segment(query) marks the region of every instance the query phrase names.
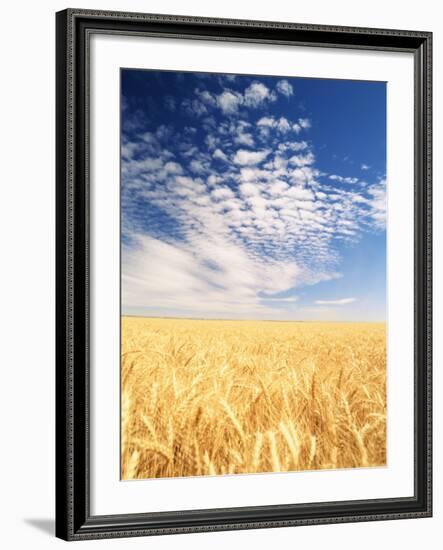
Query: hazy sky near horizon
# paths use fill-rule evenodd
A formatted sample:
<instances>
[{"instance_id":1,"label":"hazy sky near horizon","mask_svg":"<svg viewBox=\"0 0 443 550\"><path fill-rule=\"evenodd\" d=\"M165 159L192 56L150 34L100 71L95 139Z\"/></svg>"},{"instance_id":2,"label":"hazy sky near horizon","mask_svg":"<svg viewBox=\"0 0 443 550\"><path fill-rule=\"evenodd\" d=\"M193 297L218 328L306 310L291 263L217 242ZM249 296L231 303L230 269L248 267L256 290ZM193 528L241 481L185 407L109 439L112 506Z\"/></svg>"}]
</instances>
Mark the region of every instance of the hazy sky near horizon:
<instances>
[{"instance_id":1,"label":"hazy sky near horizon","mask_svg":"<svg viewBox=\"0 0 443 550\"><path fill-rule=\"evenodd\" d=\"M205 318L385 321L386 310L386 83L376 82L174 72L127 69L121 70L121 192L122 314Z\"/></svg>"}]
</instances>

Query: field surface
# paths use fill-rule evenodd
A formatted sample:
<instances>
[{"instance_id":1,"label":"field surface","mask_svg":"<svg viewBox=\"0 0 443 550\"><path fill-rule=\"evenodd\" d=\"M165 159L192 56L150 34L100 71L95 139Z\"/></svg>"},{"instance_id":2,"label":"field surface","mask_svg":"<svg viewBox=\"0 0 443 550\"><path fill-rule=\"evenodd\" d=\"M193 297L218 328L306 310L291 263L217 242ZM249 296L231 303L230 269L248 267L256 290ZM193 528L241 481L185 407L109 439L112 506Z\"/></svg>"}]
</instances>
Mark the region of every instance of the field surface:
<instances>
[{"instance_id":1,"label":"field surface","mask_svg":"<svg viewBox=\"0 0 443 550\"><path fill-rule=\"evenodd\" d=\"M381 466L386 464L386 329L385 323L318 323L251 321L195 320L122 317L122 452L121 456L122 480L168 477Z\"/></svg>"}]
</instances>

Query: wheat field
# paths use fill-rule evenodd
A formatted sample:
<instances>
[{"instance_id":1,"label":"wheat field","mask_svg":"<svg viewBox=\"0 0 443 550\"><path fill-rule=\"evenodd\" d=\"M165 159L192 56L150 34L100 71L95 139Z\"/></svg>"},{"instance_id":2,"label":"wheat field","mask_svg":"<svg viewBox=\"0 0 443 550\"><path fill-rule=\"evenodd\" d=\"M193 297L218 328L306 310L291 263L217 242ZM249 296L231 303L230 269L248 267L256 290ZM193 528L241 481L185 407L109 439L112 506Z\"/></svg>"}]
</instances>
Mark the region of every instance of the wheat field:
<instances>
[{"instance_id":1,"label":"wheat field","mask_svg":"<svg viewBox=\"0 0 443 550\"><path fill-rule=\"evenodd\" d=\"M123 480L169 477L383 466L386 462L386 327L384 323L353 323L198 320L122 317L121 476Z\"/></svg>"}]
</instances>

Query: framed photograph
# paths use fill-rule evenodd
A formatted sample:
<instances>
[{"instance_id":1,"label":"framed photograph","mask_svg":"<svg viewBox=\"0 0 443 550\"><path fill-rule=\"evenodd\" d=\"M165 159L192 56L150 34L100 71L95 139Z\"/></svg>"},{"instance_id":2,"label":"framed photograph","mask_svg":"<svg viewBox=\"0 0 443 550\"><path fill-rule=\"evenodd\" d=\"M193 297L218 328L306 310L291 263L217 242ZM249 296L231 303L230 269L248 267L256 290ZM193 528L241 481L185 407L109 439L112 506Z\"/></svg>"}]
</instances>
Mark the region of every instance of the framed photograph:
<instances>
[{"instance_id":1,"label":"framed photograph","mask_svg":"<svg viewBox=\"0 0 443 550\"><path fill-rule=\"evenodd\" d=\"M57 165L56 536L69 540L429 517L432 509L431 444L432 273L431 208L431 33L423 32L70 9L57 14Z\"/></svg>"}]
</instances>

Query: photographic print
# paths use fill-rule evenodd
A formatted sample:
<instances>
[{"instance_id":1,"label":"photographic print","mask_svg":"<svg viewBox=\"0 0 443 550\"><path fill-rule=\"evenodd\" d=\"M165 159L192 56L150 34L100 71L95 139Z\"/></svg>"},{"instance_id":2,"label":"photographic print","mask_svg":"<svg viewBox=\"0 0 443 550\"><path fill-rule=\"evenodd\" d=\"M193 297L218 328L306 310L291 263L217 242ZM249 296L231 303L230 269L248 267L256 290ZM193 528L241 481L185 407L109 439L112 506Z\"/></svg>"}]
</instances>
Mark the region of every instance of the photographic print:
<instances>
[{"instance_id":1,"label":"photographic print","mask_svg":"<svg viewBox=\"0 0 443 550\"><path fill-rule=\"evenodd\" d=\"M121 476L122 480L353 468L386 466L386 82L335 80L279 76L226 74L121 69Z\"/></svg>"}]
</instances>

